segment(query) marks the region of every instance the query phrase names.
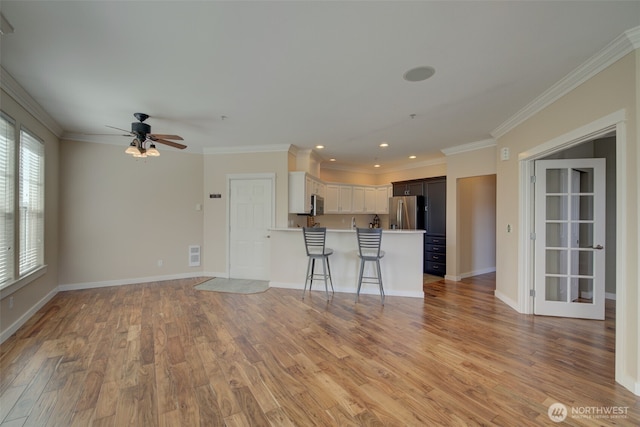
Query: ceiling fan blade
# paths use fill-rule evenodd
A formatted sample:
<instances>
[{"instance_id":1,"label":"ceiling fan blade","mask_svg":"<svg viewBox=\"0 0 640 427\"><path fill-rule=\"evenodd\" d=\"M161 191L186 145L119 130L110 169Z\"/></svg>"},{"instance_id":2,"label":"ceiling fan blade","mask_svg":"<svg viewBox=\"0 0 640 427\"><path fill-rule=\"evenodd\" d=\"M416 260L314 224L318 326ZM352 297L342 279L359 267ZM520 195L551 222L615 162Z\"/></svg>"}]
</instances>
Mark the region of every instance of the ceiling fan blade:
<instances>
[{"instance_id":1,"label":"ceiling fan blade","mask_svg":"<svg viewBox=\"0 0 640 427\"><path fill-rule=\"evenodd\" d=\"M134 136L130 131L119 128L113 126L107 125L104 126L121 131L125 132L128 134L124 136Z\"/></svg>"},{"instance_id":2,"label":"ceiling fan blade","mask_svg":"<svg viewBox=\"0 0 640 427\"><path fill-rule=\"evenodd\" d=\"M155 134L149 134L148 137L153 140L154 138L159 139L157 138L163 139L182 140L180 141L184 140L183 138L177 135L156 134Z\"/></svg>"},{"instance_id":3,"label":"ceiling fan blade","mask_svg":"<svg viewBox=\"0 0 640 427\"><path fill-rule=\"evenodd\" d=\"M111 134L101 133L81 133L78 135L93 136L114 136L121 137L121 136L126 137L130 137L133 135L129 134L117 134L109 133Z\"/></svg>"},{"instance_id":4,"label":"ceiling fan blade","mask_svg":"<svg viewBox=\"0 0 640 427\"><path fill-rule=\"evenodd\" d=\"M166 140L158 138L154 138L156 139L150 139L154 142L156 142L174 147L180 149L184 149L188 146L182 144L171 141Z\"/></svg>"}]
</instances>

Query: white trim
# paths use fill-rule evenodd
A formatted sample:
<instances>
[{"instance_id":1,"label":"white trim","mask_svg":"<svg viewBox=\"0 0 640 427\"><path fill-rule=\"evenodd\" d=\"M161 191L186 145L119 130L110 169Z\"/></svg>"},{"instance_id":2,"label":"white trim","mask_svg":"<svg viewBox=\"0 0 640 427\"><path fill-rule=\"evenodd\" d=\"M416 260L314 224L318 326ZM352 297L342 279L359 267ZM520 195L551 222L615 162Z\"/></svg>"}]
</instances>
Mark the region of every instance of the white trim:
<instances>
[{"instance_id":1,"label":"white trim","mask_svg":"<svg viewBox=\"0 0 640 427\"><path fill-rule=\"evenodd\" d=\"M490 147L493 147L497 145L497 141L494 139L488 139L464 144L440 150L445 156L448 156L458 154L465 152L473 151Z\"/></svg>"},{"instance_id":2,"label":"white trim","mask_svg":"<svg viewBox=\"0 0 640 427\"><path fill-rule=\"evenodd\" d=\"M0 66L0 87L4 90L22 107L50 131L59 138L63 131L62 127L38 104L35 100L4 68Z\"/></svg>"},{"instance_id":3,"label":"white trim","mask_svg":"<svg viewBox=\"0 0 640 427\"><path fill-rule=\"evenodd\" d=\"M203 148L203 154L207 155L214 154L233 154L252 153L275 152L289 152L291 146L287 144L274 144L272 145L248 146L237 146L215 147L207 147Z\"/></svg>"},{"instance_id":4,"label":"white trim","mask_svg":"<svg viewBox=\"0 0 640 427\"><path fill-rule=\"evenodd\" d=\"M533 231L533 216L530 211L533 201L532 186L530 182L534 160L544 157L550 154L605 135L615 130L616 139L616 253L623 254L627 245L627 200L625 196L627 173L627 153L626 110L619 110L533 148L526 152L520 153L518 157L520 164L519 218L520 222L518 270L519 274L518 303L515 310L527 314L533 313L533 298L529 296L529 290L533 288L532 264L533 262L530 235ZM633 391L637 389L636 381L627 375L629 361L627 355L627 340L623 339L628 334L628 326L625 321L628 314L625 304L618 304L616 308L615 373L615 380L629 390ZM626 257L618 256L616 260L616 298L626 302L628 282L626 272L627 266Z\"/></svg>"},{"instance_id":5,"label":"white trim","mask_svg":"<svg viewBox=\"0 0 640 427\"><path fill-rule=\"evenodd\" d=\"M462 279L484 274L495 272L496 272L496 267L494 266L495 267L490 267L472 271L464 273L461 273L459 277Z\"/></svg>"},{"instance_id":6,"label":"white trim","mask_svg":"<svg viewBox=\"0 0 640 427\"><path fill-rule=\"evenodd\" d=\"M200 277L207 277L208 275L198 270L197 272L185 273L171 275L143 277L139 278L119 279L103 281L66 284L58 285L58 291L67 291L89 289L116 286L121 286L153 282Z\"/></svg>"},{"instance_id":7,"label":"white trim","mask_svg":"<svg viewBox=\"0 0 640 427\"><path fill-rule=\"evenodd\" d=\"M0 289L0 299L3 299L19 290L30 283L46 274L47 272L48 265L45 264L28 273L28 274L12 282L4 284Z\"/></svg>"},{"instance_id":8,"label":"white trim","mask_svg":"<svg viewBox=\"0 0 640 427\"><path fill-rule=\"evenodd\" d=\"M608 45L556 83L490 133L494 138L498 139L563 96L637 48L640 43L640 27L636 27L627 31L618 37Z\"/></svg>"},{"instance_id":9,"label":"white trim","mask_svg":"<svg viewBox=\"0 0 640 427\"><path fill-rule=\"evenodd\" d=\"M444 277L445 280L451 281L458 282L462 280L462 276L452 275L447 275L447 273Z\"/></svg>"},{"instance_id":10,"label":"white trim","mask_svg":"<svg viewBox=\"0 0 640 427\"><path fill-rule=\"evenodd\" d=\"M626 110L619 110L617 111L548 141L519 154L518 159L522 161L525 160L533 160L544 157L555 152L563 150L593 139L601 137L615 130L616 124L626 121Z\"/></svg>"},{"instance_id":11,"label":"white trim","mask_svg":"<svg viewBox=\"0 0 640 427\"><path fill-rule=\"evenodd\" d=\"M227 279L230 277L229 276L228 272L204 272L202 273L203 277L219 278L223 278Z\"/></svg>"},{"instance_id":12,"label":"white trim","mask_svg":"<svg viewBox=\"0 0 640 427\"><path fill-rule=\"evenodd\" d=\"M518 309L519 305L518 302L508 297L504 294L496 290L494 292L494 296L503 302L516 311L520 311Z\"/></svg>"},{"instance_id":13,"label":"white trim","mask_svg":"<svg viewBox=\"0 0 640 427\"><path fill-rule=\"evenodd\" d=\"M44 297L34 305L21 316L11 325L6 329L0 333L0 343L2 343L12 335L22 326L41 308L55 296L58 292L58 288L56 288L51 291Z\"/></svg>"}]
</instances>

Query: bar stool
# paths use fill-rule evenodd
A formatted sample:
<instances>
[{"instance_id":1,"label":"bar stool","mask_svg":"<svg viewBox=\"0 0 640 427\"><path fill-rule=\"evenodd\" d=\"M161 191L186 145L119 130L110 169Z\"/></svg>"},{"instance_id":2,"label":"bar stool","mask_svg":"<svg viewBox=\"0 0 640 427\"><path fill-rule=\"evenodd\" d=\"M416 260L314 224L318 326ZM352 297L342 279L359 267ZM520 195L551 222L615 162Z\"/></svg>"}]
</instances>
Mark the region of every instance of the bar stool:
<instances>
[{"instance_id":1,"label":"bar stool","mask_svg":"<svg viewBox=\"0 0 640 427\"><path fill-rule=\"evenodd\" d=\"M310 293L314 278L321 277L324 279L325 287L325 291L328 301L329 297L327 279L331 285L332 293L334 292L329 263L329 256L333 253L333 249L325 247L326 235L326 227L303 227L303 233L308 261L305 283L302 298L303 300L307 285L309 281L309 289ZM316 259L322 259L323 273L318 275L314 273Z\"/></svg>"},{"instance_id":2,"label":"bar stool","mask_svg":"<svg viewBox=\"0 0 640 427\"><path fill-rule=\"evenodd\" d=\"M380 249L381 245L382 229L378 228L357 228L356 231L358 243L358 255L360 259L360 270L359 274L356 301L358 301L362 283L374 283L379 285L382 305L384 305L385 296L383 286L380 264L380 260L386 253ZM364 268L367 261L375 262L376 266L377 276L364 276Z\"/></svg>"}]
</instances>

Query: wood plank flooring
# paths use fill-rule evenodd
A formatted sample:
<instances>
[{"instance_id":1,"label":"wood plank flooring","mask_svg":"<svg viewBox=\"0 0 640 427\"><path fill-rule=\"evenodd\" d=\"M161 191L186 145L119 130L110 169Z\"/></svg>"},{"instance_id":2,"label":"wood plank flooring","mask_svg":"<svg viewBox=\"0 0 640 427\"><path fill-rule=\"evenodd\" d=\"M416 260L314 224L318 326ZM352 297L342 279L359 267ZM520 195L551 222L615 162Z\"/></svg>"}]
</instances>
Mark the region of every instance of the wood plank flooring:
<instances>
[{"instance_id":1,"label":"wood plank flooring","mask_svg":"<svg viewBox=\"0 0 640 427\"><path fill-rule=\"evenodd\" d=\"M494 297L495 277L491 273L457 283L440 281L425 285L425 299L387 296L384 307L376 295L362 295L356 304L352 294L336 294L329 303L319 290L301 300L301 291L272 288L264 293L247 295L196 291L194 285L206 279L189 279L59 293L0 348L0 426L9 426L369 426L493 425L516 426L558 425L549 419L548 409L555 401L565 404L570 412L563 425L613 425L636 426L640 424L640 399L614 382L614 307L609 303L605 322L519 315ZM584 408L606 410L612 407L625 408L621 418L585 417ZM582 418L571 414L572 408L580 408Z\"/></svg>"}]
</instances>

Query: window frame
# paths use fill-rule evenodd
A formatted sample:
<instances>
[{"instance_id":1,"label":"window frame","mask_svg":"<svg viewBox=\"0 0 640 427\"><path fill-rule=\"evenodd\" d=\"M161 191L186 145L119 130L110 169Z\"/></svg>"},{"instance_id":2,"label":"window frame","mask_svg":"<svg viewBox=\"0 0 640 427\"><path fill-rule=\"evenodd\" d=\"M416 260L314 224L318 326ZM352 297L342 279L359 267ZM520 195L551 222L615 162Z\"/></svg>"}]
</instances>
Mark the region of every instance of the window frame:
<instances>
[{"instance_id":1,"label":"window frame","mask_svg":"<svg viewBox=\"0 0 640 427\"><path fill-rule=\"evenodd\" d=\"M43 139L5 112L0 110L0 117L12 130L13 141L0 149L10 147L12 158L7 163L7 168L11 168L8 174L4 172L5 176L12 178L11 189L4 192L12 198L12 211L8 214L4 214L13 218L11 246L7 249L12 253L6 258L11 265L5 270L9 273L0 284L0 298L6 297L31 282L44 275L47 270L45 254L46 226L46 182L45 178L46 158L46 145ZM27 193L35 194L27 204L31 219L31 225L25 231L21 211L22 202L20 198L24 191L26 182L29 189ZM26 269L20 270L25 251L21 241L25 235L29 235L29 255L31 261ZM30 159L26 165L36 165L37 174L30 174L25 180L23 163L25 159L23 150L27 150Z\"/></svg>"}]
</instances>

